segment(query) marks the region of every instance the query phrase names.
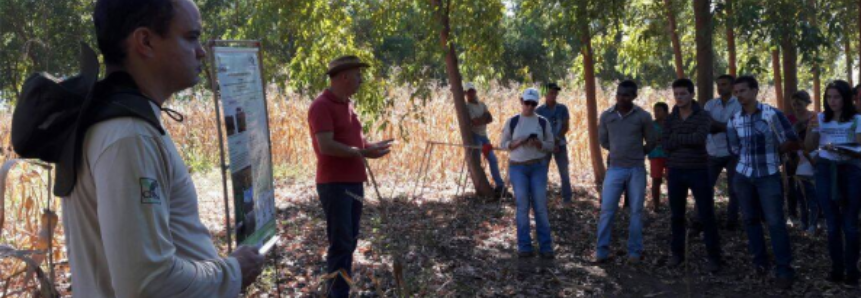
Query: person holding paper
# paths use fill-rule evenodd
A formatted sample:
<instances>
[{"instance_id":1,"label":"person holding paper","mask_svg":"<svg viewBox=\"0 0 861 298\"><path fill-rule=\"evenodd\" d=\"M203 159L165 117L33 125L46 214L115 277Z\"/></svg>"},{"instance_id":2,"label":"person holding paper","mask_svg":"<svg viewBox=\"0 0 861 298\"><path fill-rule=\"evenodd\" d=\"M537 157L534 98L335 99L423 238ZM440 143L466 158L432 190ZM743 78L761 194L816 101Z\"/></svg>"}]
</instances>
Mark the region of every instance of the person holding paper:
<instances>
[{"instance_id":1,"label":"person holding paper","mask_svg":"<svg viewBox=\"0 0 861 298\"><path fill-rule=\"evenodd\" d=\"M316 181L318 194L326 217L329 246L326 259L328 272L337 274L328 280L329 297L349 297L350 287L345 278L336 273L343 271L349 277L352 268L353 254L357 246L363 205L361 200L364 195L363 183L367 181L364 162L365 157L373 159L384 157L390 152L391 140L375 143L368 142L363 135L362 126L354 109L353 102L350 98L357 93L363 81L361 69L370 66L355 56L343 56L330 62L326 73L330 80L330 87L322 92L309 107L308 120L313 146L317 159Z\"/></svg>"},{"instance_id":2,"label":"person holding paper","mask_svg":"<svg viewBox=\"0 0 861 298\"><path fill-rule=\"evenodd\" d=\"M805 146L808 152L819 149L819 158L816 164L816 186L818 198L827 223L829 253L832 261L831 270L826 279L831 282L842 283L851 286L858 286L860 274L858 269L859 251L859 237L858 224L861 207L861 158L840 152L834 146L861 142L861 116L856 111L852 101L852 89L848 83L838 79L827 86L824 93L825 112L810 120L808 136Z\"/></svg>"},{"instance_id":3,"label":"person holding paper","mask_svg":"<svg viewBox=\"0 0 861 298\"><path fill-rule=\"evenodd\" d=\"M220 257L209 232L199 219L198 198L193 181L170 135L161 133L156 127L138 118L123 117L100 122L89 128L83 141L78 179L70 196L63 198L63 217L71 267L73 298L138 297L238 297L241 290L253 283L262 270L264 259L254 247L241 246L228 257ZM98 0L93 15L99 48L107 65L107 77L94 86L94 100L112 92L140 92L161 121L162 104L178 92L193 86L198 82L205 52L199 40L202 31L200 12L191 0L144 0L138 1Z\"/></svg>"}]
</instances>

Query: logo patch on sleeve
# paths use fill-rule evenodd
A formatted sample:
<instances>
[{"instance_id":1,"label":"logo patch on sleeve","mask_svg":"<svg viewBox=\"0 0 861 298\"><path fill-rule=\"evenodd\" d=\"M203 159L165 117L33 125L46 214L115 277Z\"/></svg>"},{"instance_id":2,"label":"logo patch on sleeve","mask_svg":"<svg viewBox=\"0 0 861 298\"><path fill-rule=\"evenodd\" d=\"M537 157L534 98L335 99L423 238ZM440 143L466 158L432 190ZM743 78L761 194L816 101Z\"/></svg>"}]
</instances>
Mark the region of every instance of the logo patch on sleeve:
<instances>
[{"instance_id":1,"label":"logo patch on sleeve","mask_svg":"<svg viewBox=\"0 0 861 298\"><path fill-rule=\"evenodd\" d=\"M140 178L141 196L141 204L159 204L161 203L159 184L157 180L149 178Z\"/></svg>"}]
</instances>

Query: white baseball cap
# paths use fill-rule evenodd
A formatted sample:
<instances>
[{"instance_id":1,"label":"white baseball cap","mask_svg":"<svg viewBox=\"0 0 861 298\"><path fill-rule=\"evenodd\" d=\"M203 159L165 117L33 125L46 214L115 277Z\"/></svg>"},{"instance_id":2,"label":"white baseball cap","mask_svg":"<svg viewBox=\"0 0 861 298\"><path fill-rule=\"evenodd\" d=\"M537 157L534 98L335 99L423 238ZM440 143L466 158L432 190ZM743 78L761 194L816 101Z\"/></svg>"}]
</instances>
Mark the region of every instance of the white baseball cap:
<instances>
[{"instance_id":1,"label":"white baseball cap","mask_svg":"<svg viewBox=\"0 0 861 298\"><path fill-rule=\"evenodd\" d=\"M539 102L540 96L540 95L539 91L535 88L527 88L522 95L522 99L525 101L530 101Z\"/></svg>"},{"instance_id":2,"label":"white baseball cap","mask_svg":"<svg viewBox=\"0 0 861 298\"><path fill-rule=\"evenodd\" d=\"M475 90L477 90L476 89L475 85L471 82L468 82L464 84L464 91Z\"/></svg>"}]
</instances>

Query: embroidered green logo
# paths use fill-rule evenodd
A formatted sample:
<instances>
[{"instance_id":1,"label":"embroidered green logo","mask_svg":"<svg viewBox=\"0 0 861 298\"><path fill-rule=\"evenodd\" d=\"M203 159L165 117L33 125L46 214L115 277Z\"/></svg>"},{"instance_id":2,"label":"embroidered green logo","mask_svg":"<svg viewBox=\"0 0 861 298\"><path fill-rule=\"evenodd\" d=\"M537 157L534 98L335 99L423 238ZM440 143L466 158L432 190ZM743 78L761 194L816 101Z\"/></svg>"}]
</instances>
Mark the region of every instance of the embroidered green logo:
<instances>
[{"instance_id":1,"label":"embroidered green logo","mask_svg":"<svg viewBox=\"0 0 861 298\"><path fill-rule=\"evenodd\" d=\"M157 180L148 178L140 178L141 194L141 204L161 204L161 199L159 196L159 185Z\"/></svg>"}]
</instances>

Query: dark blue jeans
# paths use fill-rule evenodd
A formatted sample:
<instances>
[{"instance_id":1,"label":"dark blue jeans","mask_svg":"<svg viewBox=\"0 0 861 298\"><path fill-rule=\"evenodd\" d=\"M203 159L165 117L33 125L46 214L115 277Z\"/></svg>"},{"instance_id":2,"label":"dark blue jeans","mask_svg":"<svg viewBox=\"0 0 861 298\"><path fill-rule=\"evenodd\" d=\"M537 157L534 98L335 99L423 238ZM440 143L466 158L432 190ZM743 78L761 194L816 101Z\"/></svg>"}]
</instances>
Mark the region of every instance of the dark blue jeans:
<instances>
[{"instance_id":1,"label":"dark blue jeans","mask_svg":"<svg viewBox=\"0 0 861 298\"><path fill-rule=\"evenodd\" d=\"M360 220L363 206L362 202L355 199L348 192L360 197L364 197L363 185L359 183L330 183L326 184L317 184L317 189L327 221L327 235L329 243L326 261L328 274L343 269L352 276L352 268L353 254L357 246L360 227ZM327 284L330 288L329 297L348 297L350 289L346 281L337 276L332 286L332 279Z\"/></svg>"},{"instance_id":2,"label":"dark blue jeans","mask_svg":"<svg viewBox=\"0 0 861 298\"><path fill-rule=\"evenodd\" d=\"M680 169L670 168L668 175L668 193L672 215L671 225L672 235L671 250L674 256L685 257L686 226L686 206L689 189L693 194L698 213L698 217L703 225L704 231L704 239L710 260L720 261L721 250L719 236L714 211L713 189L709 182L709 173L707 169Z\"/></svg>"},{"instance_id":3,"label":"dark blue jeans","mask_svg":"<svg viewBox=\"0 0 861 298\"><path fill-rule=\"evenodd\" d=\"M845 164L837 165L836 181L838 194L836 201L832 197L833 178L831 174L831 167L834 162L820 157L816 165L816 181L818 198L826 220L828 235L828 248L832 263L832 273L844 275L848 278L858 279L859 275L858 263L859 257L859 233L858 226L861 204L861 169L854 165Z\"/></svg>"},{"instance_id":4,"label":"dark blue jeans","mask_svg":"<svg viewBox=\"0 0 861 298\"><path fill-rule=\"evenodd\" d=\"M732 156L722 157L714 157L710 156L708 163L708 176L711 188L715 189L717 182L722 171L726 170L728 195L729 199L727 210L727 221L735 223L739 218L739 206L737 196L735 193L734 182L734 177L736 173L737 158Z\"/></svg>"},{"instance_id":5,"label":"dark blue jeans","mask_svg":"<svg viewBox=\"0 0 861 298\"><path fill-rule=\"evenodd\" d=\"M763 216L768 226L772 247L775 255L776 275L782 278L793 278L794 270L791 266L792 256L790 240L788 235L783 208L782 182L780 174L755 178L751 178L738 174L734 177L736 192L741 207L748 238L749 250L753 257L754 264L767 269L769 265L762 223Z\"/></svg>"}]
</instances>

